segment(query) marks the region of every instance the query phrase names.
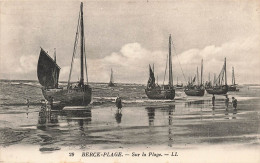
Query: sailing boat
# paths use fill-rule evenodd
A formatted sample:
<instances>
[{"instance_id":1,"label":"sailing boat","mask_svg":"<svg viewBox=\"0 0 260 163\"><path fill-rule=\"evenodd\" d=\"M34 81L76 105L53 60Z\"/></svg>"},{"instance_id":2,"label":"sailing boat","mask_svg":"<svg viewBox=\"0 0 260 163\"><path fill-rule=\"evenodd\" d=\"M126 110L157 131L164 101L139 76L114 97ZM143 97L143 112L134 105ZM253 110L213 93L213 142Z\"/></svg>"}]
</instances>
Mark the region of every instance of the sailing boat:
<instances>
[{"instance_id":1,"label":"sailing boat","mask_svg":"<svg viewBox=\"0 0 260 163\"><path fill-rule=\"evenodd\" d=\"M110 87L114 87L115 85L113 81L113 71L111 67L111 72L110 81L108 85Z\"/></svg>"},{"instance_id":2,"label":"sailing boat","mask_svg":"<svg viewBox=\"0 0 260 163\"><path fill-rule=\"evenodd\" d=\"M235 82L234 67L232 67L232 85L229 85L228 87L228 91L239 91L239 89L237 89L237 84Z\"/></svg>"},{"instance_id":3,"label":"sailing boat","mask_svg":"<svg viewBox=\"0 0 260 163\"><path fill-rule=\"evenodd\" d=\"M208 94L218 94L216 95L225 94L228 92L227 80L226 69L226 58L225 58L223 67L217 79L216 80L214 76L214 78L213 85L211 86L206 86L206 90ZM225 83L223 86L223 82L225 81Z\"/></svg>"},{"instance_id":4,"label":"sailing boat","mask_svg":"<svg viewBox=\"0 0 260 163\"><path fill-rule=\"evenodd\" d=\"M85 48L84 27L83 18L83 4L81 1L80 12L78 22L77 30L75 40L73 53L70 71L68 83L66 88L58 87L58 83L60 68L52 58L41 48L39 59L38 61L37 74L39 82L43 87L42 92L45 99L52 103L53 101L58 102L62 105L70 105L74 106L79 105L87 105L91 102L92 90L88 84L87 71L86 59ZM73 61L76 53L77 44L79 41L79 34L80 36L80 68L81 72L80 75L80 79L77 85L72 87L72 83L70 82L71 78L71 74L73 65ZM84 80L84 65L85 67L85 71L87 80L85 85Z\"/></svg>"},{"instance_id":5,"label":"sailing boat","mask_svg":"<svg viewBox=\"0 0 260 163\"><path fill-rule=\"evenodd\" d=\"M201 79L199 82L199 77L198 66L197 69L197 85L194 85L195 80L192 81L194 82L189 82L187 86L185 87L184 91L186 95L191 96L204 96L205 90L204 86L203 85L203 59L201 62ZM196 79L195 77L194 79Z\"/></svg>"},{"instance_id":6,"label":"sailing boat","mask_svg":"<svg viewBox=\"0 0 260 163\"><path fill-rule=\"evenodd\" d=\"M172 64L171 47L171 34L169 37L169 81L168 85L164 85L160 86L157 84L155 84L154 70L152 70L150 64L149 67L149 74L150 76L148 81L147 86L145 90L146 94L147 95L149 99L174 99L175 95L175 90L173 84L172 68Z\"/></svg>"}]
</instances>

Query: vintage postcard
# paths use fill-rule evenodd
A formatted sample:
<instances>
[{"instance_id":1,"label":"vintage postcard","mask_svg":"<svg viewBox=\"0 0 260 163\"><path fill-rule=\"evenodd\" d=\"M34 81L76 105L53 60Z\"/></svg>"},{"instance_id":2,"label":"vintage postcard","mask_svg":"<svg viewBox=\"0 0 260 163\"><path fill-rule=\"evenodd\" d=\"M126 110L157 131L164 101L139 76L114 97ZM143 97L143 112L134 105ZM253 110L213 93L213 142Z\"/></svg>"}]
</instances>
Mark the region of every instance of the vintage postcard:
<instances>
[{"instance_id":1,"label":"vintage postcard","mask_svg":"<svg viewBox=\"0 0 260 163\"><path fill-rule=\"evenodd\" d=\"M72 0L42 1L34 0L18 1L0 0L0 162L58 163L73 162L109 162L114 163L131 162L152 162L156 163L177 162L260 162L260 44L260 0L189 0L185 1L173 0L114 0L80 1Z\"/></svg>"}]
</instances>

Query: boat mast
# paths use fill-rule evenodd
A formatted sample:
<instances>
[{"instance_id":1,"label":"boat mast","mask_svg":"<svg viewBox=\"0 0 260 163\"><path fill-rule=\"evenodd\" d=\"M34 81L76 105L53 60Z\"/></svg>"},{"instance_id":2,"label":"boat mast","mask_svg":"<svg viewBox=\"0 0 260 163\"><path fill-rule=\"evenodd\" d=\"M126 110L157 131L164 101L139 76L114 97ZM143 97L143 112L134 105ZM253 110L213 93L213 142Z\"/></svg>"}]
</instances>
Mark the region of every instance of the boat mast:
<instances>
[{"instance_id":1,"label":"boat mast","mask_svg":"<svg viewBox=\"0 0 260 163\"><path fill-rule=\"evenodd\" d=\"M173 85L172 70L172 63L171 48L171 34L169 37L169 85L172 86Z\"/></svg>"},{"instance_id":2,"label":"boat mast","mask_svg":"<svg viewBox=\"0 0 260 163\"><path fill-rule=\"evenodd\" d=\"M232 85L235 85L235 78L234 71L234 67L232 67Z\"/></svg>"},{"instance_id":3,"label":"boat mast","mask_svg":"<svg viewBox=\"0 0 260 163\"><path fill-rule=\"evenodd\" d=\"M57 79L57 73L55 68L54 71L54 75L55 77L54 78L55 88L58 88L58 83L56 79ZM56 65L56 48L54 48L54 62Z\"/></svg>"},{"instance_id":4,"label":"boat mast","mask_svg":"<svg viewBox=\"0 0 260 163\"><path fill-rule=\"evenodd\" d=\"M199 87L199 78L198 65L197 68L197 84Z\"/></svg>"},{"instance_id":5,"label":"boat mast","mask_svg":"<svg viewBox=\"0 0 260 163\"><path fill-rule=\"evenodd\" d=\"M216 85L216 73L214 73L214 76L213 85Z\"/></svg>"},{"instance_id":6,"label":"boat mast","mask_svg":"<svg viewBox=\"0 0 260 163\"><path fill-rule=\"evenodd\" d=\"M84 83L84 67L83 69L84 61L83 63L84 59L84 30L83 15L83 2L81 2L80 11L81 20L80 18L81 35L81 47L80 51L81 49L80 54L81 54L80 58L81 62L81 68L80 66L81 70L80 85L82 85L83 87Z\"/></svg>"},{"instance_id":7,"label":"boat mast","mask_svg":"<svg viewBox=\"0 0 260 163\"><path fill-rule=\"evenodd\" d=\"M201 86L203 83L203 58L201 61Z\"/></svg>"},{"instance_id":8,"label":"boat mast","mask_svg":"<svg viewBox=\"0 0 260 163\"><path fill-rule=\"evenodd\" d=\"M56 48L54 48L54 61L56 64Z\"/></svg>"},{"instance_id":9,"label":"boat mast","mask_svg":"<svg viewBox=\"0 0 260 163\"><path fill-rule=\"evenodd\" d=\"M225 85L227 85L227 80L226 67L226 57L224 61L224 65L225 77Z\"/></svg>"}]
</instances>

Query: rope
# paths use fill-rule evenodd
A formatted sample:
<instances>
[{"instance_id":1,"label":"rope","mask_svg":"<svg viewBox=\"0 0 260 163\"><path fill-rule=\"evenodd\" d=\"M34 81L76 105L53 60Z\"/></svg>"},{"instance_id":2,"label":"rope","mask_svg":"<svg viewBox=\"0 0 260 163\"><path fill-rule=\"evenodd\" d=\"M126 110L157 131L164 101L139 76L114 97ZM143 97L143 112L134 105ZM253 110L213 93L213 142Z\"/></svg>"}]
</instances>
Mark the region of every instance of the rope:
<instances>
[{"instance_id":1,"label":"rope","mask_svg":"<svg viewBox=\"0 0 260 163\"><path fill-rule=\"evenodd\" d=\"M85 56L84 54L85 61L85 65L86 75L87 85L88 83L88 79L87 66L86 58L85 47L85 36L84 39L84 45L83 43L84 47L84 52Z\"/></svg>"},{"instance_id":2,"label":"rope","mask_svg":"<svg viewBox=\"0 0 260 163\"><path fill-rule=\"evenodd\" d=\"M167 53L166 66L164 75L163 86L164 84L166 75L167 67L168 59L168 55Z\"/></svg>"},{"instance_id":3,"label":"rope","mask_svg":"<svg viewBox=\"0 0 260 163\"><path fill-rule=\"evenodd\" d=\"M79 13L78 23L77 26L77 30L75 38L74 46L72 58L70 72L68 82L68 86L67 87L69 88L71 76L72 71L73 67L74 57L76 52L78 40L78 32L79 28L80 16L80 11Z\"/></svg>"},{"instance_id":4,"label":"rope","mask_svg":"<svg viewBox=\"0 0 260 163\"><path fill-rule=\"evenodd\" d=\"M185 76L181 65L177 54L174 46L173 42L172 40L172 44L175 54L176 55L181 69L183 77L184 77L186 83L187 83L186 78Z\"/></svg>"}]
</instances>

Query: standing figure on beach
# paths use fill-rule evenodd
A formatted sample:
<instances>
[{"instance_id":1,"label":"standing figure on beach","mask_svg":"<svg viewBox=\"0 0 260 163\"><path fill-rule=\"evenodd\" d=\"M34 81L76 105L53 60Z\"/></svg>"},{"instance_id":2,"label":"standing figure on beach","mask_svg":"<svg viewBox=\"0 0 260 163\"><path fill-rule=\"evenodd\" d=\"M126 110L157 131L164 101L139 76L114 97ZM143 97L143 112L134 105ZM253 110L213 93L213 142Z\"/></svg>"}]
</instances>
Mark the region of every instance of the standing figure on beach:
<instances>
[{"instance_id":1,"label":"standing figure on beach","mask_svg":"<svg viewBox=\"0 0 260 163\"><path fill-rule=\"evenodd\" d=\"M30 103L29 99L26 99L27 109L27 113L26 111L27 117L28 119L29 107Z\"/></svg>"},{"instance_id":2,"label":"standing figure on beach","mask_svg":"<svg viewBox=\"0 0 260 163\"><path fill-rule=\"evenodd\" d=\"M55 98L51 97L50 102L51 109L50 107L51 111L53 109L53 105L54 99Z\"/></svg>"},{"instance_id":3,"label":"standing figure on beach","mask_svg":"<svg viewBox=\"0 0 260 163\"><path fill-rule=\"evenodd\" d=\"M233 96L232 99L232 103L235 110L237 109L237 98L236 100Z\"/></svg>"},{"instance_id":4,"label":"standing figure on beach","mask_svg":"<svg viewBox=\"0 0 260 163\"><path fill-rule=\"evenodd\" d=\"M215 97L213 93L212 102L213 108L215 105Z\"/></svg>"},{"instance_id":5,"label":"standing figure on beach","mask_svg":"<svg viewBox=\"0 0 260 163\"><path fill-rule=\"evenodd\" d=\"M229 103L229 99L227 94L226 96L225 103L226 109L228 109Z\"/></svg>"},{"instance_id":6,"label":"standing figure on beach","mask_svg":"<svg viewBox=\"0 0 260 163\"><path fill-rule=\"evenodd\" d=\"M122 105L122 101L120 97L119 98L119 93L116 99L116 106L121 112Z\"/></svg>"}]
</instances>

